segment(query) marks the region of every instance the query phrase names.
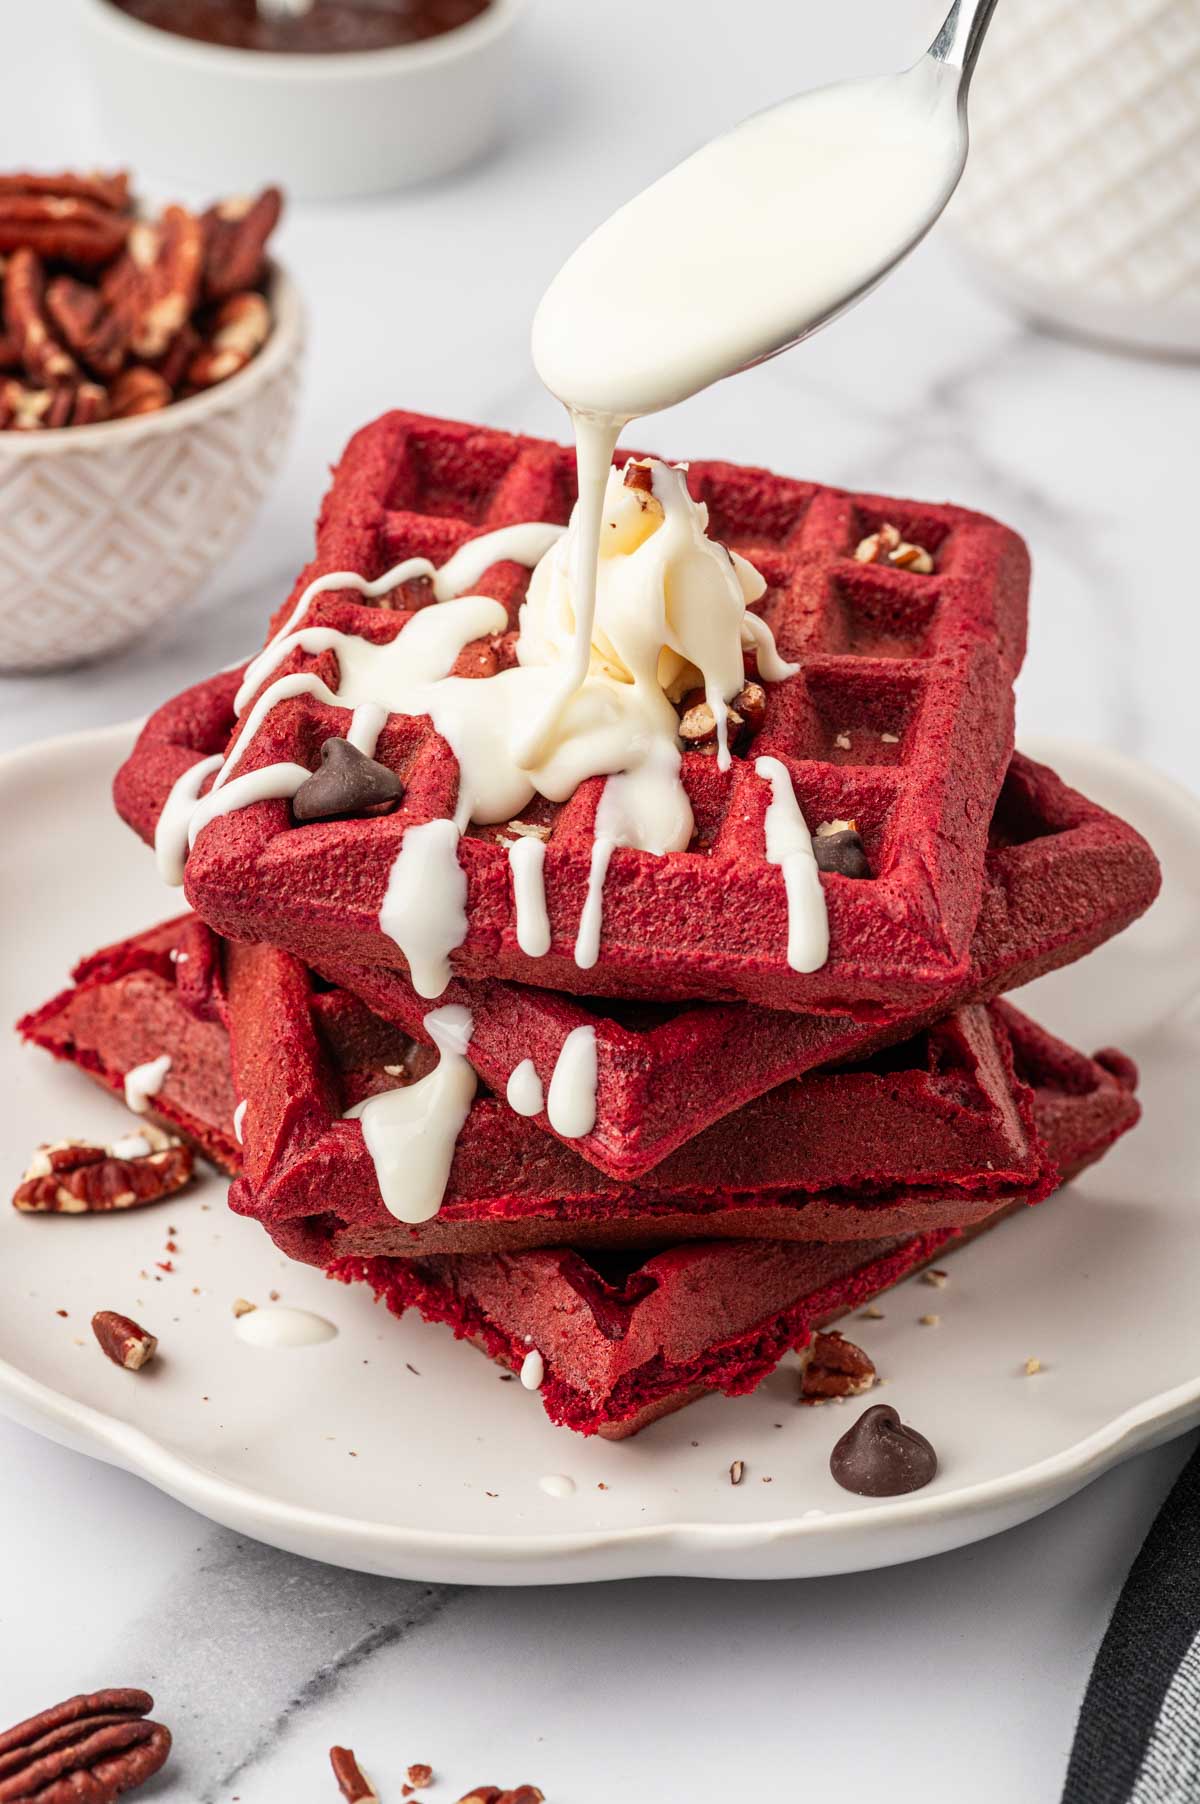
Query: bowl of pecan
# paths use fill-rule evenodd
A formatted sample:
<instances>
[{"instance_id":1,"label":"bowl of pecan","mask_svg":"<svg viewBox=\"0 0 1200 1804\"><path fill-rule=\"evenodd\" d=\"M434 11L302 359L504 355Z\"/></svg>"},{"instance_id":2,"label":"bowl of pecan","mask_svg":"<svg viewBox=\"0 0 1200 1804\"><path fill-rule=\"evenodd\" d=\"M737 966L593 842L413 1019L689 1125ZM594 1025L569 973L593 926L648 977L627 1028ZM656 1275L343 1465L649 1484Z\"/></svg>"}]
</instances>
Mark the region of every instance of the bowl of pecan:
<instances>
[{"instance_id":1,"label":"bowl of pecan","mask_svg":"<svg viewBox=\"0 0 1200 1804\"><path fill-rule=\"evenodd\" d=\"M152 216L135 206L125 173L116 174L0 175L0 671L33 671L63 667L115 651L185 604L247 529L284 450L292 418L303 342L303 311L292 283L266 250L282 204L278 190L215 204L201 214L173 204Z\"/></svg>"},{"instance_id":2,"label":"bowl of pecan","mask_svg":"<svg viewBox=\"0 0 1200 1804\"><path fill-rule=\"evenodd\" d=\"M201 188L226 185L257 164L268 145L273 168L293 193L309 198L331 198L379 192L443 175L487 151L512 115L514 30L529 0L79 0L77 15L99 107L112 141L128 148L125 154Z\"/></svg>"}]
</instances>

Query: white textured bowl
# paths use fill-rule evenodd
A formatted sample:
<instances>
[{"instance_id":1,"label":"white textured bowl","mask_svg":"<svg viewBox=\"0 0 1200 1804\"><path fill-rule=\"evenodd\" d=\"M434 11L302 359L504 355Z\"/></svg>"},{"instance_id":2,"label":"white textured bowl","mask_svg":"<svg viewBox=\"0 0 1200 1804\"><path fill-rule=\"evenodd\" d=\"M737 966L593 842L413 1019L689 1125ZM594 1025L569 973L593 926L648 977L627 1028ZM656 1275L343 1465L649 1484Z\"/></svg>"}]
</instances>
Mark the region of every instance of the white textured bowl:
<instances>
[{"instance_id":1,"label":"white textured bowl","mask_svg":"<svg viewBox=\"0 0 1200 1804\"><path fill-rule=\"evenodd\" d=\"M200 44L133 20L104 0L78 0L83 34L108 135L124 161L204 187L242 191L249 172L268 176L299 197L332 198L378 192L444 174L484 151L496 139L511 91L510 62L512 30L527 0L494 0L485 12L461 27L418 45L359 53L314 55L267 53Z\"/></svg>"},{"instance_id":2,"label":"white textured bowl","mask_svg":"<svg viewBox=\"0 0 1200 1804\"><path fill-rule=\"evenodd\" d=\"M115 651L188 602L210 571L243 536L281 459L292 421L303 345L303 311L291 279L275 266L271 280L273 329L265 347L247 368L221 385L149 415L52 431L0 433L0 672L50 670Z\"/></svg>"}]
</instances>

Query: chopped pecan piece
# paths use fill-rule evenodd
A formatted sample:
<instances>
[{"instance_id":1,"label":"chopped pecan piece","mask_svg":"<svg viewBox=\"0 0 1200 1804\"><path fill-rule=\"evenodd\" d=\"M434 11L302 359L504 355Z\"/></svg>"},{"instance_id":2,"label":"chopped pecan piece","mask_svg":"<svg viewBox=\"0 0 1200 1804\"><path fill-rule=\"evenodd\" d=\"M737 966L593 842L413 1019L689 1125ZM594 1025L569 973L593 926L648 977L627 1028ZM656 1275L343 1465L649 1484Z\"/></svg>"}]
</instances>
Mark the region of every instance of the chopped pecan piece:
<instances>
[{"instance_id":1,"label":"chopped pecan piece","mask_svg":"<svg viewBox=\"0 0 1200 1804\"><path fill-rule=\"evenodd\" d=\"M623 480L624 486L630 489L646 493L653 492L653 471L648 463L630 460L624 465Z\"/></svg>"},{"instance_id":2,"label":"chopped pecan piece","mask_svg":"<svg viewBox=\"0 0 1200 1804\"><path fill-rule=\"evenodd\" d=\"M282 209L282 194L278 188L269 187L256 197L239 197L224 201L209 209L202 217L205 236L203 291L209 300L221 300L243 290L255 288L262 279L266 243L278 222Z\"/></svg>"},{"instance_id":3,"label":"chopped pecan piece","mask_svg":"<svg viewBox=\"0 0 1200 1804\"><path fill-rule=\"evenodd\" d=\"M922 546L904 541L900 532L894 525L885 523L874 533L862 539L853 554L858 562L884 564L905 569L918 574L930 574L934 568L933 556Z\"/></svg>"},{"instance_id":4,"label":"chopped pecan piece","mask_svg":"<svg viewBox=\"0 0 1200 1804\"><path fill-rule=\"evenodd\" d=\"M27 247L48 260L92 268L108 263L122 249L130 228L130 218L124 214L86 199L27 193L0 193L0 254Z\"/></svg>"},{"instance_id":5,"label":"chopped pecan piece","mask_svg":"<svg viewBox=\"0 0 1200 1804\"><path fill-rule=\"evenodd\" d=\"M23 365L34 382L43 385L74 381L79 373L75 359L53 333L46 305L44 268L40 257L27 246L15 250L7 263L4 286L4 310L6 330L16 344Z\"/></svg>"},{"instance_id":6,"label":"chopped pecan piece","mask_svg":"<svg viewBox=\"0 0 1200 1804\"><path fill-rule=\"evenodd\" d=\"M330 1748L330 1760L333 1773L346 1804L378 1804L378 1795L363 1773L352 1750L338 1746Z\"/></svg>"},{"instance_id":7,"label":"chopped pecan piece","mask_svg":"<svg viewBox=\"0 0 1200 1804\"><path fill-rule=\"evenodd\" d=\"M127 346L127 334L124 324L105 304L97 288L67 275L59 275L50 282L46 291L46 309L59 334L78 359L106 381L114 377L123 363Z\"/></svg>"},{"instance_id":8,"label":"chopped pecan piece","mask_svg":"<svg viewBox=\"0 0 1200 1804\"><path fill-rule=\"evenodd\" d=\"M15 1193L13 1203L20 1212L61 1213L107 1212L143 1205L173 1194L189 1183L195 1169L192 1148L152 1124L144 1123L135 1134L109 1145L66 1140L39 1148Z\"/></svg>"},{"instance_id":9,"label":"chopped pecan piece","mask_svg":"<svg viewBox=\"0 0 1200 1804\"><path fill-rule=\"evenodd\" d=\"M158 1344L157 1338L130 1318L117 1312L105 1310L94 1313L91 1326L96 1339L105 1355L114 1363L128 1370L138 1371L155 1356Z\"/></svg>"},{"instance_id":10,"label":"chopped pecan piece","mask_svg":"<svg viewBox=\"0 0 1200 1804\"><path fill-rule=\"evenodd\" d=\"M154 1700L145 1692L133 1689L112 1689L68 1699L0 1734L0 1799L25 1804L25 1800L42 1800L46 1804L66 1804L69 1799L83 1804L110 1804L161 1770L172 1748L169 1729L146 1718Z\"/></svg>"},{"instance_id":11,"label":"chopped pecan piece","mask_svg":"<svg viewBox=\"0 0 1200 1804\"><path fill-rule=\"evenodd\" d=\"M144 365L135 365L123 371L116 379L109 392L109 410L111 419L121 419L156 411L168 406L173 398L171 389L160 373Z\"/></svg>"},{"instance_id":12,"label":"chopped pecan piece","mask_svg":"<svg viewBox=\"0 0 1200 1804\"><path fill-rule=\"evenodd\" d=\"M155 361L153 367L172 391L178 391L183 389L189 365L200 349L202 342L200 335L190 322L185 323L167 348L163 356Z\"/></svg>"},{"instance_id":13,"label":"chopped pecan piece","mask_svg":"<svg viewBox=\"0 0 1200 1804\"><path fill-rule=\"evenodd\" d=\"M270 311L265 298L254 290L238 292L221 303L214 316L208 337L188 366L185 378L191 387L203 389L224 381L247 365L267 340L271 325Z\"/></svg>"},{"instance_id":14,"label":"chopped pecan piece","mask_svg":"<svg viewBox=\"0 0 1200 1804\"><path fill-rule=\"evenodd\" d=\"M45 427L53 396L49 389L32 389L13 377L0 382L0 429L23 431L38 430Z\"/></svg>"},{"instance_id":15,"label":"chopped pecan piece","mask_svg":"<svg viewBox=\"0 0 1200 1804\"><path fill-rule=\"evenodd\" d=\"M433 1768L427 1763L419 1762L410 1764L407 1770L406 1777L409 1786L416 1789L429 1787L433 1780Z\"/></svg>"},{"instance_id":16,"label":"chopped pecan piece","mask_svg":"<svg viewBox=\"0 0 1200 1804\"><path fill-rule=\"evenodd\" d=\"M683 711L679 730L680 736L692 749L707 750L717 746L717 728L714 712L701 690L692 690L684 697L680 705ZM745 685L727 706L727 736L731 746L741 738L753 737L760 730L765 714L765 692L759 684L751 682Z\"/></svg>"},{"instance_id":17,"label":"chopped pecan piece","mask_svg":"<svg viewBox=\"0 0 1200 1804\"><path fill-rule=\"evenodd\" d=\"M816 1334L809 1346L801 1377L800 1403L812 1405L821 1404L838 1398L856 1396L872 1388L877 1380L876 1368L867 1354L835 1330Z\"/></svg>"}]
</instances>

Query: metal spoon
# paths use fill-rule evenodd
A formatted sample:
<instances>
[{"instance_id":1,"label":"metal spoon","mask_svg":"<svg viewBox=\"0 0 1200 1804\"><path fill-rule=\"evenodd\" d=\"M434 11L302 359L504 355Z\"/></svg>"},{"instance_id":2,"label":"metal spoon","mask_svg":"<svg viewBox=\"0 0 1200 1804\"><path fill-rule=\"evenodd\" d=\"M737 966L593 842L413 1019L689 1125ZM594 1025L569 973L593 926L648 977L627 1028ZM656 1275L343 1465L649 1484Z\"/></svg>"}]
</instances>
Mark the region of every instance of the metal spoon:
<instances>
[{"instance_id":1,"label":"metal spoon","mask_svg":"<svg viewBox=\"0 0 1200 1804\"><path fill-rule=\"evenodd\" d=\"M915 64L899 73L805 92L755 115L679 164L603 223L566 262L539 306L533 333L533 361L546 385L577 414L620 421L658 411L733 373L764 361L805 338L869 293L924 237L954 193L966 160L968 86L996 0L956 0L931 46Z\"/></svg>"}]
</instances>

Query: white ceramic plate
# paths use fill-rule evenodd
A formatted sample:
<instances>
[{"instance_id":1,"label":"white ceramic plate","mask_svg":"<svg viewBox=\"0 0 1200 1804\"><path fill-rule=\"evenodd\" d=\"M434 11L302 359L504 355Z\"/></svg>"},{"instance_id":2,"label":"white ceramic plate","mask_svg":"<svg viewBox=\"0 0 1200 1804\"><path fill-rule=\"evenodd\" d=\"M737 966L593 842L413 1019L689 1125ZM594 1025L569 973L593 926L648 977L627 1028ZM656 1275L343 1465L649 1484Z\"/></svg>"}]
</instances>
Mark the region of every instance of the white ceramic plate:
<instances>
[{"instance_id":1,"label":"white ceramic plate","mask_svg":"<svg viewBox=\"0 0 1200 1804\"><path fill-rule=\"evenodd\" d=\"M0 1317L0 1407L33 1429L126 1468L235 1530L324 1561L385 1574L453 1581L536 1583L671 1573L745 1577L813 1576L901 1562L984 1537L1054 1505L1121 1458L1200 1422L1200 1333L1197 1329L1200 1033L1200 808L1155 774L1106 753L1041 741L1026 748L1145 830L1167 867L1165 894L1142 923L1084 963L1034 986L1030 1007L1088 1048L1118 1042L1140 1060L1147 1120L1098 1169L1046 1207L1023 1215L951 1260L949 1285L936 1293L914 1279L884 1301L885 1319L853 1326L888 1380L881 1394L934 1441L943 1465L929 1489L897 1501L856 1500L833 1485L826 1458L850 1411L795 1409L796 1371L787 1362L753 1397L696 1404L623 1446L587 1441L548 1425L538 1401L439 1328L392 1320L361 1295L284 1262L258 1227L227 1215L217 1179L165 1205L119 1217L26 1219L0 1206L5 1305ZM6 859L0 872L0 1017L5 1023L58 988L78 955L177 910L179 895L159 887L149 855L113 817L107 787L132 733L119 728L44 744L0 761ZM123 1132L129 1117L82 1078L0 1032L0 1155L8 1184L38 1139ZM232 1299L265 1302L271 1289L336 1321L338 1338L297 1352L256 1351L233 1338ZM162 1362L142 1375L123 1374L98 1353L87 1324L98 1307L125 1309L160 1334ZM559 1473L574 1479L573 1495L548 1496L538 1480ZM171 1274L156 1273L170 1225L179 1245ZM744 1483L728 1483L733 1458L746 1461ZM932 1307L941 1326L917 1324ZM1031 1354L1045 1370L1022 1375Z\"/></svg>"}]
</instances>

